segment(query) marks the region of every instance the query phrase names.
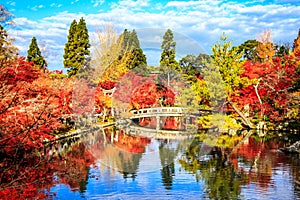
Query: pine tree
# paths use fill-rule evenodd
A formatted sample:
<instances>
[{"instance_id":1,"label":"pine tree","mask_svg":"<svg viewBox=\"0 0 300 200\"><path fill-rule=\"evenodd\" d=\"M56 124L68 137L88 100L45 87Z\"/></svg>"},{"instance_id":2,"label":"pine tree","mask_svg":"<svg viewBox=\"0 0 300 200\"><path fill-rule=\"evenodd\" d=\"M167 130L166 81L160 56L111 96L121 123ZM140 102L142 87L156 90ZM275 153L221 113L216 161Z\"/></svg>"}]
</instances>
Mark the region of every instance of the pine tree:
<instances>
[{"instance_id":1,"label":"pine tree","mask_svg":"<svg viewBox=\"0 0 300 200\"><path fill-rule=\"evenodd\" d=\"M143 51L140 47L140 43L136 32L133 28L133 30L132 32L125 29L118 39L118 42L122 41L122 49L120 57L123 57L125 61L127 69L129 69L130 70L140 66L143 68L146 64L147 65L146 57L143 53Z\"/></svg>"},{"instance_id":2,"label":"pine tree","mask_svg":"<svg viewBox=\"0 0 300 200\"><path fill-rule=\"evenodd\" d=\"M69 31L68 40L66 44L65 45L64 62L64 66L65 68L69 68L68 73L69 77L73 76L77 74L79 70L89 66L90 56L90 52L89 47L90 49L88 30L85 21L82 17L78 23L74 19L70 26Z\"/></svg>"},{"instance_id":3,"label":"pine tree","mask_svg":"<svg viewBox=\"0 0 300 200\"><path fill-rule=\"evenodd\" d=\"M133 49L137 49L140 48L140 43L138 38L137 33L135 30L134 28L131 33L130 41L131 39L130 44Z\"/></svg>"},{"instance_id":4,"label":"pine tree","mask_svg":"<svg viewBox=\"0 0 300 200\"><path fill-rule=\"evenodd\" d=\"M41 52L38 46L37 41L35 37L33 37L30 44L29 48L27 52L27 61L32 62L38 67L42 70L45 71L47 64L44 58L41 54Z\"/></svg>"},{"instance_id":5,"label":"pine tree","mask_svg":"<svg viewBox=\"0 0 300 200\"><path fill-rule=\"evenodd\" d=\"M130 33L126 28L123 32L122 36L121 34L119 38L122 37L123 37L123 50L122 48L123 52L121 53L125 53L129 47L130 46L129 41L130 43Z\"/></svg>"},{"instance_id":6,"label":"pine tree","mask_svg":"<svg viewBox=\"0 0 300 200\"><path fill-rule=\"evenodd\" d=\"M126 63L127 68L130 69L130 70L135 68L138 67L142 68L147 65L146 57L143 53L142 49L141 48L138 48L131 50L129 54L128 59Z\"/></svg>"},{"instance_id":7,"label":"pine tree","mask_svg":"<svg viewBox=\"0 0 300 200\"><path fill-rule=\"evenodd\" d=\"M165 32L161 46L162 50L160 62L160 71L161 71L166 74L167 74L168 81L168 85L170 85L170 75L171 71L175 71L180 72L180 67L178 63L175 59L176 55L176 51L175 46L176 48L176 43L174 40L173 32L169 29Z\"/></svg>"},{"instance_id":8,"label":"pine tree","mask_svg":"<svg viewBox=\"0 0 300 200\"><path fill-rule=\"evenodd\" d=\"M119 38L123 37L123 51L122 53L136 49L139 49L140 47L140 43L138 38L137 33L133 28L133 30L132 32L127 30L128 29L124 29L123 33L121 34Z\"/></svg>"}]
</instances>

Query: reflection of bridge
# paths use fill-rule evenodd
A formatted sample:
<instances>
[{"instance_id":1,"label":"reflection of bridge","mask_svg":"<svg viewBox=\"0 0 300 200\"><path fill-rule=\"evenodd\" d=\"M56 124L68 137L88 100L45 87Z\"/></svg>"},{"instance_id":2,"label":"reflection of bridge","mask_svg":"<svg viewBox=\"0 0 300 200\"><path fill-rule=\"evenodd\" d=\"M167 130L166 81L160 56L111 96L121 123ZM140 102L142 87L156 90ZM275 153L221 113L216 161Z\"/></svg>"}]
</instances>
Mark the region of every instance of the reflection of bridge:
<instances>
[{"instance_id":1,"label":"reflection of bridge","mask_svg":"<svg viewBox=\"0 0 300 200\"><path fill-rule=\"evenodd\" d=\"M191 124L191 118L195 118L209 114L213 111L209 110L199 110L196 112L189 111L187 108L183 107L158 107L154 108L148 108L130 111L133 115L129 118L133 120L136 119L155 117L156 119L156 130L161 130L161 126L162 118L165 117L184 117L184 124Z\"/></svg>"},{"instance_id":2,"label":"reflection of bridge","mask_svg":"<svg viewBox=\"0 0 300 200\"><path fill-rule=\"evenodd\" d=\"M190 111L186 108L182 107L158 107L154 108L150 108L135 110L131 111L131 116L128 118L121 118L116 120L116 126L121 129L125 130L126 134L132 135L136 135L146 137L161 139L165 138L172 139L180 139L189 137L198 131L197 124L193 123L193 119L206 115L211 113L211 110L200 110L196 112ZM178 129L167 130L162 128L163 119L168 117L175 117L182 122L184 129ZM144 118L151 118L156 117L156 128L152 128L140 126L134 122L137 120Z\"/></svg>"},{"instance_id":3,"label":"reflection of bridge","mask_svg":"<svg viewBox=\"0 0 300 200\"><path fill-rule=\"evenodd\" d=\"M127 125L122 124L124 125L117 124L117 127L123 130L124 130L127 135L133 135L150 138L159 139L184 139L192 137L197 131L196 129L184 130L160 130L144 127L139 126L132 123L128 123Z\"/></svg>"}]
</instances>

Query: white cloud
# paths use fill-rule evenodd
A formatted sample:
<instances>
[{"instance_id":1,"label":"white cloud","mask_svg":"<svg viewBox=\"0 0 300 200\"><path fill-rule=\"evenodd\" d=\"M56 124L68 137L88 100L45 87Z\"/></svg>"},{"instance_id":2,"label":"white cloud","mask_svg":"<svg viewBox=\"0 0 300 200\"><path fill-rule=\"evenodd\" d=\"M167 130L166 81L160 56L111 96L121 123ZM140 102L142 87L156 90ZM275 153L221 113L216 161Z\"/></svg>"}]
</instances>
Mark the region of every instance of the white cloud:
<instances>
[{"instance_id":1,"label":"white cloud","mask_svg":"<svg viewBox=\"0 0 300 200\"><path fill-rule=\"evenodd\" d=\"M16 4L16 2L14 1L10 1L6 3L11 6L15 6Z\"/></svg>"},{"instance_id":2,"label":"white cloud","mask_svg":"<svg viewBox=\"0 0 300 200\"><path fill-rule=\"evenodd\" d=\"M59 8L62 7L62 4L57 4L54 3L50 4L50 7L55 7Z\"/></svg>"},{"instance_id":3,"label":"white cloud","mask_svg":"<svg viewBox=\"0 0 300 200\"><path fill-rule=\"evenodd\" d=\"M153 48L160 48L161 39L166 29L169 28L179 35L181 34L198 42L198 46L201 47L199 51L210 52L211 47L219 38L224 31L235 44L239 44L249 39L254 39L262 30L271 29L273 36L273 41L285 41L292 42L297 36L300 25L300 6L290 5L291 4L281 5L256 5L252 3L247 4L235 3L221 3L221 1L211 1L207 0L197 1L172 1L165 3L162 2L152 5L149 0L145 1L141 0L122 0L117 3L112 3L110 10L92 14L62 12L54 16L44 18L37 21L31 21L25 18L15 18L17 26L16 39L20 46L26 44L26 48L30 37L36 36L44 40L51 51L51 53L56 55L55 65L62 65L62 58L63 48L66 41L69 26L73 19L79 20L82 16L86 21L91 38L94 34L96 29L109 22L113 23L120 33L125 29L137 29L141 44L153 54ZM184 46L179 48L185 49L191 46L191 49L197 49L186 41ZM91 3L100 5L104 0L91 0ZM59 6L55 4L50 4L53 6ZM22 35L23 39L19 37Z\"/></svg>"},{"instance_id":4,"label":"white cloud","mask_svg":"<svg viewBox=\"0 0 300 200\"><path fill-rule=\"evenodd\" d=\"M142 7L148 7L149 5L149 0L135 0L137 1L131 0L121 0L117 3L112 3L111 6L112 9L120 9L124 10L125 9L129 11L130 10L140 10L144 8Z\"/></svg>"},{"instance_id":5,"label":"white cloud","mask_svg":"<svg viewBox=\"0 0 300 200\"><path fill-rule=\"evenodd\" d=\"M36 6L29 8L34 11L38 11L39 9L44 8L44 5L34 5Z\"/></svg>"},{"instance_id":6,"label":"white cloud","mask_svg":"<svg viewBox=\"0 0 300 200\"><path fill-rule=\"evenodd\" d=\"M91 2L93 5L93 7L98 7L100 5L104 4L105 1L103 0L91 0Z\"/></svg>"}]
</instances>

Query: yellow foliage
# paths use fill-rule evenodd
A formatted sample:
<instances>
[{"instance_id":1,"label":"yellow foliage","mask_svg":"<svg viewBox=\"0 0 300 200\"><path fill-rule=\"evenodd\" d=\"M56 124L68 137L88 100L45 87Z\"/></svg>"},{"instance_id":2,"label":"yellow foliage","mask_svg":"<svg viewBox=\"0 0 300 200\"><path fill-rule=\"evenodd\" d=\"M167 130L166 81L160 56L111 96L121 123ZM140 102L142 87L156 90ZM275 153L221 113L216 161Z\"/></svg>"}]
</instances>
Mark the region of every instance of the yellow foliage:
<instances>
[{"instance_id":1,"label":"yellow foliage","mask_svg":"<svg viewBox=\"0 0 300 200\"><path fill-rule=\"evenodd\" d=\"M206 137L203 142L211 146L214 146L227 148L231 148L235 147L236 143L240 140L241 140L241 137L237 135L232 136L228 135L220 134L222 135L214 135L211 137Z\"/></svg>"},{"instance_id":2,"label":"yellow foliage","mask_svg":"<svg viewBox=\"0 0 300 200\"><path fill-rule=\"evenodd\" d=\"M206 128L218 127L221 132L229 132L229 130L237 130L241 128L242 128L242 126L236 122L236 120L230 115L217 114L213 114L211 115L203 116L199 118L199 121L198 121L201 126L201 127Z\"/></svg>"},{"instance_id":3,"label":"yellow foliage","mask_svg":"<svg viewBox=\"0 0 300 200\"><path fill-rule=\"evenodd\" d=\"M271 32L269 31L265 31L265 30L258 36L260 37L256 40L259 42L257 47L256 50L257 56L260 62L272 62L272 59L275 54L275 49L273 43L271 39Z\"/></svg>"},{"instance_id":4,"label":"yellow foliage","mask_svg":"<svg viewBox=\"0 0 300 200\"><path fill-rule=\"evenodd\" d=\"M293 52L295 55L295 53L300 51L300 28L298 34L298 35L296 39L294 39L293 46Z\"/></svg>"}]
</instances>

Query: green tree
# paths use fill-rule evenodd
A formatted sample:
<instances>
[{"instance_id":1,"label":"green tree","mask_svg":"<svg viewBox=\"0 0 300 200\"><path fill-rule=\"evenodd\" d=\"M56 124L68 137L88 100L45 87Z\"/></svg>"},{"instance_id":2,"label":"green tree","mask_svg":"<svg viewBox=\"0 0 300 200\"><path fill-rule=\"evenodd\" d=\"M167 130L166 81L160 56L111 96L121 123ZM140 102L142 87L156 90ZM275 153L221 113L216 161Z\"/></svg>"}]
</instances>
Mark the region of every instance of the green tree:
<instances>
[{"instance_id":1,"label":"green tree","mask_svg":"<svg viewBox=\"0 0 300 200\"><path fill-rule=\"evenodd\" d=\"M168 85L170 85L170 76L171 71L180 72L180 68L178 63L175 59L176 55L176 43L174 40L173 32L169 29L165 32L161 46L162 50L160 62L160 71L167 75L168 81Z\"/></svg>"},{"instance_id":2,"label":"green tree","mask_svg":"<svg viewBox=\"0 0 300 200\"><path fill-rule=\"evenodd\" d=\"M140 44L137 33L134 28L131 33L130 42L131 43L129 43L132 48L135 49L140 48Z\"/></svg>"},{"instance_id":3,"label":"green tree","mask_svg":"<svg viewBox=\"0 0 300 200\"><path fill-rule=\"evenodd\" d=\"M119 36L118 41L123 43L122 48L121 54L120 56L125 58L126 66L129 70L131 70L137 67L142 67L146 65L147 65L146 57L143 53L143 51L140 47L140 43L136 32L133 28L133 31L131 32L126 29L125 29L121 35Z\"/></svg>"},{"instance_id":4,"label":"green tree","mask_svg":"<svg viewBox=\"0 0 300 200\"><path fill-rule=\"evenodd\" d=\"M128 69L131 69L129 70L139 67L143 68L142 67L147 65L147 62L146 57L143 53L142 49L141 48L137 48L132 50L128 53L130 54L127 58L128 60L126 61L126 65Z\"/></svg>"},{"instance_id":5,"label":"green tree","mask_svg":"<svg viewBox=\"0 0 300 200\"><path fill-rule=\"evenodd\" d=\"M246 41L237 47L237 53L243 53L243 57L244 59L253 61L257 60L256 51L256 49L258 45L258 41L256 40L248 40Z\"/></svg>"},{"instance_id":6,"label":"green tree","mask_svg":"<svg viewBox=\"0 0 300 200\"><path fill-rule=\"evenodd\" d=\"M122 55L127 52L130 51L137 49L140 49L140 43L136 32L133 28L132 32L127 30L128 29L124 29L123 33L119 36L118 41L119 42L123 41L121 42L123 43L122 48L123 48L121 53Z\"/></svg>"},{"instance_id":7,"label":"green tree","mask_svg":"<svg viewBox=\"0 0 300 200\"><path fill-rule=\"evenodd\" d=\"M289 54L291 47L289 43L285 43L283 44L275 44L275 57L284 57L285 55L289 55Z\"/></svg>"},{"instance_id":8,"label":"green tree","mask_svg":"<svg viewBox=\"0 0 300 200\"><path fill-rule=\"evenodd\" d=\"M64 55L64 66L65 68L69 68L68 72L68 76L70 77L76 75L80 69L84 68L89 67L90 55L90 51L89 49L90 47L88 31L85 21L82 17L78 23L74 19L70 26L69 30L68 39L67 43L65 44Z\"/></svg>"},{"instance_id":9,"label":"green tree","mask_svg":"<svg viewBox=\"0 0 300 200\"><path fill-rule=\"evenodd\" d=\"M253 125L244 115L238 108L235 104L231 98L236 90L249 84L248 78L242 78L241 76L243 72L242 69L243 62L241 61L242 53L238 51L238 49L232 47L232 42L227 40L229 39L227 37L224 33L221 37L221 42L217 42L212 48L212 52L211 61L214 66L218 69L221 75L225 89L226 93L226 97L227 101L236 112L240 116L244 123L250 127L253 127Z\"/></svg>"},{"instance_id":10,"label":"green tree","mask_svg":"<svg viewBox=\"0 0 300 200\"><path fill-rule=\"evenodd\" d=\"M45 71L46 67L47 67L47 63L44 58L41 54L41 52L38 46L37 41L35 37L33 37L30 44L29 48L27 52L27 61L32 62L38 67L42 70Z\"/></svg>"},{"instance_id":11,"label":"green tree","mask_svg":"<svg viewBox=\"0 0 300 200\"><path fill-rule=\"evenodd\" d=\"M200 53L198 56L197 56L190 54L189 54L182 58L179 62L179 64L181 68L181 73L186 76L187 76L188 80L196 81L196 76L197 76L201 75L203 70L205 67L205 62L208 62L210 58L210 56L209 55Z\"/></svg>"}]
</instances>

